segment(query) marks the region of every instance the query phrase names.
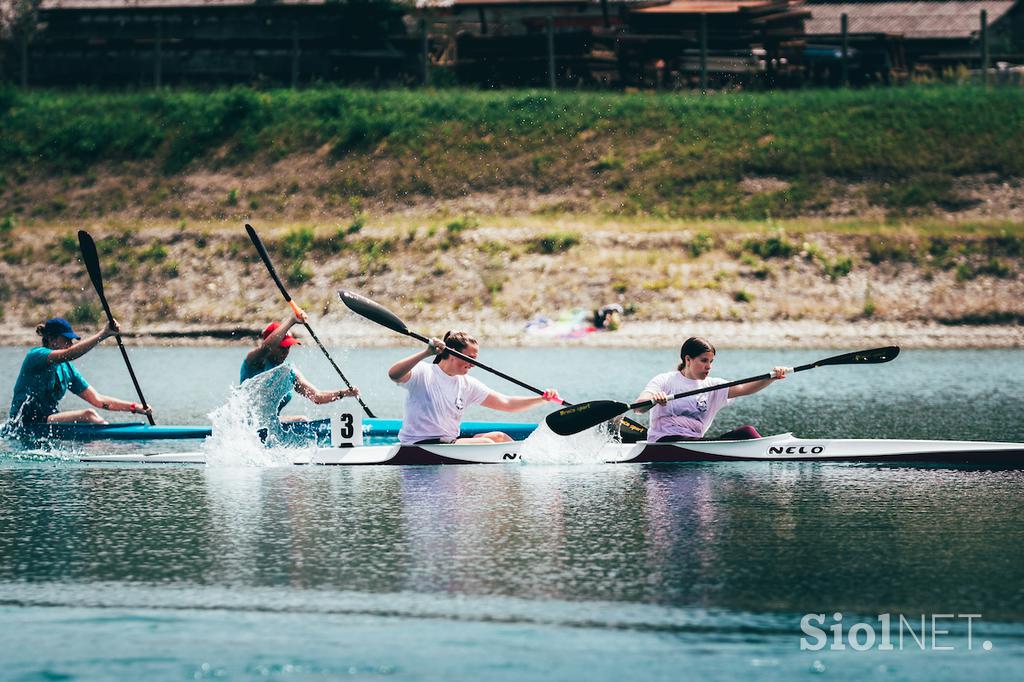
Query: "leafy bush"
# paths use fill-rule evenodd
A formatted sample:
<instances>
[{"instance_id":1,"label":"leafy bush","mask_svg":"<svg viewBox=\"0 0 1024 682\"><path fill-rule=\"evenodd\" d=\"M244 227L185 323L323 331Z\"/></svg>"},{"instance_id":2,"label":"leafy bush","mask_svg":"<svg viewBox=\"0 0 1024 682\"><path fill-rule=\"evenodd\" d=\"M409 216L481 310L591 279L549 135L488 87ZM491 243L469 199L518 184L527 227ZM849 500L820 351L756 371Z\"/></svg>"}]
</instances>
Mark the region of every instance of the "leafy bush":
<instances>
[{"instance_id":1,"label":"leafy bush","mask_svg":"<svg viewBox=\"0 0 1024 682\"><path fill-rule=\"evenodd\" d=\"M863 317L871 319L877 311L877 306L869 286L865 292L862 310Z\"/></svg>"},{"instance_id":2,"label":"leafy bush","mask_svg":"<svg viewBox=\"0 0 1024 682\"><path fill-rule=\"evenodd\" d=\"M312 248L315 240L315 233L312 227L298 227L287 233L281 242L281 252L284 257L292 260L303 259Z\"/></svg>"},{"instance_id":3,"label":"leafy bush","mask_svg":"<svg viewBox=\"0 0 1024 682\"><path fill-rule=\"evenodd\" d=\"M461 243L463 231L464 232L474 228L479 224L473 216L466 215L456 219L447 223L445 230L446 235L441 241L440 246L442 250L447 250Z\"/></svg>"},{"instance_id":4,"label":"leafy bush","mask_svg":"<svg viewBox=\"0 0 1024 682\"><path fill-rule=\"evenodd\" d=\"M308 281L312 278L313 274L301 261L295 261L286 269L286 280L293 285L300 285Z\"/></svg>"},{"instance_id":5,"label":"leafy bush","mask_svg":"<svg viewBox=\"0 0 1024 682\"><path fill-rule=\"evenodd\" d=\"M875 265L884 262L915 262L917 258L917 252L914 244L903 240L892 238L874 238L868 242L868 260Z\"/></svg>"},{"instance_id":6,"label":"leafy bush","mask_svg":"<svg viewBox=\"0 0 1024 682\"><path fill-rule=\"evenodd\" d=\"M557 253L562 253L567 251L581 242L581 234L573 232L552 232L530 240L527 243L527 252L549 255Z\"/></svg>"},{"instance_id":7,"label":"leafy bush","mask_svg":"<svg viewBox=\"0 0 1024 682\"><path fill-rule=\"evenodd\" d=\"M93 324L99 321L102 313L102 309L98 302L87 301L76 304L66 316L66 318L72 325L87 324Z\"/></svg>"},{"instance_id":8,"label":"leafy bush","mask_svg":"<svg viewBox=\"0 0 1024 682\"><path fill-rule=\"evenodd\" d=\"M172 279L180 276L180 264L176 261L170 261L163 265L163 272L166 278Z\"/></svg>"},{"instance_id":9,"label":"leafy bush","mask_svg":"<svg viewBox=\"0 0 1024 682\"><path fill-rule=\"evenodd\" d=\"M743 249L760 257L765 259L774 258L788 258L798 251L797 246L786 239L785 235L780 233L763 239L751 238L744 240L742 244Z\"/></svg>"},{"instance_id":10,"label":"leafy bush","mask_svg":"<svg viewBox=\"0 0 1024 682\"><path fill-rule=\"evenodd\" d=\"M852 271L853 263L852 259L848 256L837 256L835 259L821 258L823 273L833 281L846 276Z\"/></svg>"},{"instance_id":11,"label":"leafy bush","mask_svg":"<svg viewBox=\"0 0 1024 682\"><path fill-rule=\"evenodd\" d=\"M956 272L956 277L958 281L965 281L972 280L980 276L986 275L1003 279L1011 277L1014 273L1014 269L996 258L992 258L987 261L978 265L973 265L969 262L963 262L957 265Z\"/></svg>"},{"instance_id":12,"label":"leafy bush","mask_svg":"<svg viewBox=\"0 0 1024 682\"><path fill-rule=\"evenodd\" d=\"M374 274L385 271L389 268L388 259L389 254L393 252L396 243L394 239L379 239L365 238L355 246L361 255L361 266L365 274Z\"/></svg>"},{"instance_id":13,"label":"leafy bush","mask_svg":"<svg viewBox=\"0 0 1024 682\"><path fill-rule=\"evenodd\" d=\"M713 236L708 232L702 231L697 233L694 238L689 244L688 248L692 257L697 258L714 248L714 241Z\"/></svg>"},{"instance_id":14,"label":"leafy bush","mask_svg":"<svg viewBox=\"0 0 1024 682\"><path fill-rule=\"evenodd\" d=\"M161 243L155 242L138 253L138 259L143 262L147 261L162 262L168 257L168 249Z\"/></svg>"}]
</instances>

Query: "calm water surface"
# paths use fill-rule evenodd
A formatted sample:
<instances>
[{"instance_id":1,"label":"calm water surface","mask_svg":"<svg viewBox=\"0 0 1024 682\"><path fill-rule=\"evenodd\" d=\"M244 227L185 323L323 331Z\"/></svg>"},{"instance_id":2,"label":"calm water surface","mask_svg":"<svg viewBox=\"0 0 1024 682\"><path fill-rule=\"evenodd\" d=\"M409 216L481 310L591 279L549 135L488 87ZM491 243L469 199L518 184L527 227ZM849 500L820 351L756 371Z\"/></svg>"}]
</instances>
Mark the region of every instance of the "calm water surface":
<instances>
[{"instance_id":1,"label":"calm water surface","mask_svg":"<svg viewBox=\"0 0 1024 682\"><path fill-rule=\"evenodd\" d=\"M1024 660L1024 471L800 463L681 465L512 465L499 467L229 468L83 465L10 446L0 460L0 679L656 679L693 677L954 679L1018 675ZM1023 440L1024 353L1007 351L916 351L880 367L824 368L802 373L729 407L716 422L716 430L751 422L765 433L791 430L809 436ZM481 359L537 385L558 387L570 399L632 399L651 375L674 366L673 352L648 350L484 349ZM242 354L238 349L145 349L132 350L137 372L162 423L197 423L224 401ZM908 637L902 651L801 651L800 618L807 613L827 613L826 629L840 611L845 629L862 620L881 632L878 613L905 614L919 633L922 613L929 618L925 652ZM411 349L338 350L338 356L372 408L383 416L399 416L402 392L389 384L383 370ZM835 351L723 351L714 373L733 379L830 355ZM132 391L115 349L102 348L76 364L100 391L128 397ZM0 394L6 402L25 349L0 349ZM326 361L304 348L295 361L316 384L333 387ZM964 618L939 619L936 643L953 651L932 651L932 614L973 614L970 650ZM511 393L520 391L480 373L488 385ZM196 443L164 444L160 448L195 449ZM544 411L512 417L536 421ZM289 411L319 414L307 404Z\"/></svg>"}]
</instances>

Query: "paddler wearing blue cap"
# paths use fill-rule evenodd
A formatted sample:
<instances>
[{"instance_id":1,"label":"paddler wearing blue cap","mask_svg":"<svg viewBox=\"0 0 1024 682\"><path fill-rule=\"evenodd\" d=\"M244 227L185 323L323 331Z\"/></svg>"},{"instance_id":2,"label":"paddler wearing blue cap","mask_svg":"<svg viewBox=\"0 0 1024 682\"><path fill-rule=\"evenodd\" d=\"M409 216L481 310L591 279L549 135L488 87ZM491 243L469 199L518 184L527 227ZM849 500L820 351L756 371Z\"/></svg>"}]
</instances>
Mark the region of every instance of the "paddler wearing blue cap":
<instances>
[{"instance_id":1,"label":"paddler wearing blue cap","mask_svg":"<svg viewBox=\"0 0 1024 682\"><path fill-rule=\"evenodd\" d=\"M82 339L65 318L55 317L37 326L36 333L42 337L42 346L31 349L26 356L15 384L10 411L11 422L24 424L68 422L107 423L96 410L90 408L58 412L58 404L69 390L96 408L111 411L130 412L134 414L152 414L152 407L144 408L137 403L100 394L89 384L71 362L86 354L107 338L120 332L117 322L112 319L100 332Z\"/></svg>"},{"instance_id":2,"label":"paddler wearing blue cap","mask_svg":"<svg viewBox=\"0 0 1024 682\"><path fill-rule=\"evenodd\" d=\"M316 404L326 404L348 397L359 396L359 389L355 387L329 391L322 391L305 379L299 371L290 364L286 362L292 346L302 343L289 332L293 326L305 320L305 314L300 309L301 317L295 314L279 322L272 322L263 330L261 342L247 354L241 365L240 384L263 373L283 365L288 370L287 389L277 406L278 413L291 401L293 391L301 395ZM283 421L306 420L305 416L284 418Z\"/></svg>"}]
</instances>

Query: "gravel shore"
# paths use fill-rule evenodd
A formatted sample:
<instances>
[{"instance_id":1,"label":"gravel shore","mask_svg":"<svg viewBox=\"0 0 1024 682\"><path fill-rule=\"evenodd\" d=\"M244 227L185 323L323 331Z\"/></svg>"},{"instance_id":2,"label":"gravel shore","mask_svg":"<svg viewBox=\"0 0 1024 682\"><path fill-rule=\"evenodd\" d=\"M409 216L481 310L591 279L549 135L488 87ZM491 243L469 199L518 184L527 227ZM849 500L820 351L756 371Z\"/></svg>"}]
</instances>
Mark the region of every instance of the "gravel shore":
<instances>
[{"instance_id":1,"label":"gravel shore","mask_svg":"<svg viewBox=\"0 0 1024 682\"><path fill-rule=\"evenodd\" d=\"M477 318L449 323L451 328L472 329L482 344L492 347L612 347L677 348L685 337L695 335L706 336L719 348L794 348L855 349L891 345L909 348L983 349L1002 348L1024 348L1024 325L966 325L950 326L932 323L877 322L767 321L748 322L700 321L681 323L628 321L615 332L598 331L571 337L557 334L529 333L522 323ZM252 344L258 329L193 327L169 324L145 325L129 337L131 345L160 346L215 346ZM380 327L365 322L326 320L313 321L317 336L327 345L345 347L394 347L416 343ZM9 329L0 336L1 345L34 345L38 339L32 329ZM420 333L442 335L445 329L441 323L427 323L414 329ZM304 330L298 329L297 336L306 337Z\"/></svg>"}]
</instances>

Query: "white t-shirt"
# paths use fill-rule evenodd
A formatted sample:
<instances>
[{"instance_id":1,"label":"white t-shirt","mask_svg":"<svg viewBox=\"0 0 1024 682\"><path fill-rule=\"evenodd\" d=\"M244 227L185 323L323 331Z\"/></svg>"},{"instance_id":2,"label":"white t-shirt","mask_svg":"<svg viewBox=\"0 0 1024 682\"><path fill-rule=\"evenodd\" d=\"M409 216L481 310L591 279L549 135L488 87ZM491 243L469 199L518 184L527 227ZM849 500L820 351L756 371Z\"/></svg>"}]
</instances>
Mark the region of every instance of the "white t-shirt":
<instances>
[{"instance_id":1,"label":"white t-shirt","mask_svg":"<svg viewBox=\"0 0 1024 682\"><path fill-rule=\"evenodd\" d=\"M728 397L728 389L720 389L670 401L664 406L655 404L651 411L648 441L653 442L665 436L683 436L700 439L709 429L718 411L732 401ZM644 388L645 392L661 391L670 395L721 384L728 383L725 379L711 377L698 381L684 377L679 370L656 375Z\"/></svg>"},{"instance_id":2,"label":"white t-shirt","mask_svg":"<svg viewBox=\"0 0 1024 682\"><path fill-rule=\"evenodd\" d=\"M399 440L403 445L431 439L454 440L459 437L462 418L466 407L480 404L493 392L477 379L466 375L452 376L447 374L436 364L421 362L414 367L407 382L398 385L409 391L405 401L403 423L398 435Z\"/></svg>"}]
</instances>

